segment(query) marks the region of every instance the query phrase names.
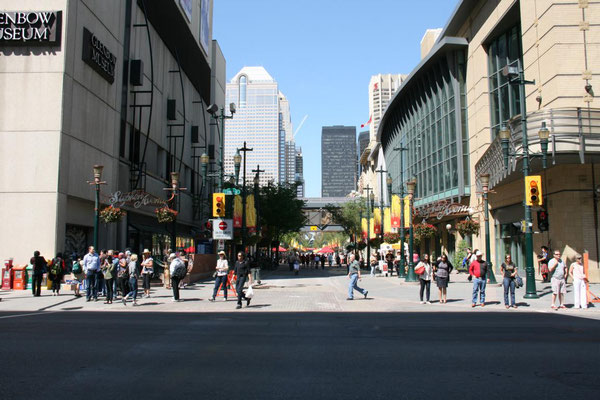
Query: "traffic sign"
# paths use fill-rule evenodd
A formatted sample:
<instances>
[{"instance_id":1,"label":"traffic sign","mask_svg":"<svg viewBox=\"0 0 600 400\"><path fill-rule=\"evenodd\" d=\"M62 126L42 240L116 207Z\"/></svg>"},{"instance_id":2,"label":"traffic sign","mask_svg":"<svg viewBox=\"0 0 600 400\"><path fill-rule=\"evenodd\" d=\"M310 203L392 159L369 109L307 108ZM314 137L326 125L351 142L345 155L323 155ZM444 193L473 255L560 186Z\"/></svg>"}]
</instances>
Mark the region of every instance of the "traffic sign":
<instances>
[{"instance_id":1,"label":"traffic sign","mask_svg":"<svg viewBox=\"0 0 600 400\"><path fill-rule=\"evenodd\" d=\"M229 189L224 189L223 192L226 195L240 195L241 193L241 191L239 189L235 188L227 188Z\"/></svg>"},{"instance_id":2,"label":"traffic sign","mask_svg":"<svg viewBox=\"0 0 600 400\"><path fill-rule=\"evenodd\" d=\"M218 240L233 240L233 221L230 219L213 219L213 239Z\"/></svg>"},{"instance_id":3,"label":"traffic sign","mask_svg":"<svg viewBox=\"0 0 600 400\"><path fill-rule=\"evenodd\" d=\"M316 226L311 226L310 229L312 231L318 231L318 227Z\"/></svg>"}]
</instances>

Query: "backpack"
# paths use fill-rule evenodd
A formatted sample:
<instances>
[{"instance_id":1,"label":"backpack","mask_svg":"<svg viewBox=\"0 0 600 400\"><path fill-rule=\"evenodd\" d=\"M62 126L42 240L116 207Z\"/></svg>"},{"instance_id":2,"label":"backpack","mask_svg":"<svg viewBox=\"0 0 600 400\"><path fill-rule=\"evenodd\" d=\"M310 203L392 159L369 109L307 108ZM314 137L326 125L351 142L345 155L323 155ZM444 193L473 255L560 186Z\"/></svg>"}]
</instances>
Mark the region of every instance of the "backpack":
<instances>
[{"instance_id":1,"label":"backpack","mask_svg":"<svg viewBox=\"0 0 600 400\"><path fill-rule=\"evenodd\" d=\"M50 268L50 273L55 276L58 276L62 273L62 269L61 264L62 266L62 260L59 258L55 258L53 261L52 265Z\"/></svg>"},{"instance_id":2,"label":"backpack","mask_svg":"<svg viewBox=\"0 0 600 400\"><path fill-rule=\"evenodd\" d=\"M172 275L174 278L183 279L187 274L187 269L184 263L180 260L178 260L177 265Z\"/></svg>"},{"instance_id":3,"label":"backpack","mask_svg":"<svg viewBox=\"0 0 600 400\"><path fill-rule=\"evenodd\" d=\"M79 262L75 262L72 269L72 273L76 275L79 274L83 273L81 265Z\"/></svg>"}]
</instances>

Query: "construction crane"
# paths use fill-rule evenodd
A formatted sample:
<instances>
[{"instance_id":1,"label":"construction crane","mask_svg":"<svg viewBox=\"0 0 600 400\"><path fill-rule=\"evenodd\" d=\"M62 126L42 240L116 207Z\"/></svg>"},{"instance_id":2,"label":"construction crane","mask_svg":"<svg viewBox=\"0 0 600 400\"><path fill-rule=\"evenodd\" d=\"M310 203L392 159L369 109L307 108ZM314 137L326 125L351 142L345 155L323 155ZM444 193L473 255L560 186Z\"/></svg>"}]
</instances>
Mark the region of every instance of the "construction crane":
<instances>
[{"instance_id":1,"label":"construction crane","mask_svg":"<svg viewBox=\"0 0 600 400\"><path fill-rule=\"evenodd\" d=\"M295 131L293 135L293 139L294 139L298 132L302 127L308 117L308 115L305 115L301 121L298 127Z\"/></svg>"}]
</instances>

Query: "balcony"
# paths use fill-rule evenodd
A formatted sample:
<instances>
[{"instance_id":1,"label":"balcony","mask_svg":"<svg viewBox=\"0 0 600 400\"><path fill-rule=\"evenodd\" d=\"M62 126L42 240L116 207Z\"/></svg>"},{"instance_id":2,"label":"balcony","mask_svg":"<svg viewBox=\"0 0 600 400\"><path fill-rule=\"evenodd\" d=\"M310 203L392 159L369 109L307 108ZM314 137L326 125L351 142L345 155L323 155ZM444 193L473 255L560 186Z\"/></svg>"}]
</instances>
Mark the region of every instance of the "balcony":
<instances>
[{"instance_id":1,"label":"balcony","mask_svg":"<svg viewBox=\"0 0 600 400\"><path fill-rule=\"evenodd\" d=\"M528 141L530 153L541 153L540 142L538 135L542 122L546 122L547 127L550 131L548 150L548 167L561 164L585 163L596 162L600 161L600 109L592 108L561 108L541 110L527 114L527 123ZM513 174L521 168L523 156L511 157L508 169L504 169L504 163L500 138L496 137L476 164L475 169L476 177L486 173L490 175L490 188L521 177L521 174ZM520 115L514 117L508 122L508 126L512 132L509 147L511 153L522 153L522 133ZM539 157L532 160L530 167L531 174L542 169Z\"/></svg>"}]
</instances>

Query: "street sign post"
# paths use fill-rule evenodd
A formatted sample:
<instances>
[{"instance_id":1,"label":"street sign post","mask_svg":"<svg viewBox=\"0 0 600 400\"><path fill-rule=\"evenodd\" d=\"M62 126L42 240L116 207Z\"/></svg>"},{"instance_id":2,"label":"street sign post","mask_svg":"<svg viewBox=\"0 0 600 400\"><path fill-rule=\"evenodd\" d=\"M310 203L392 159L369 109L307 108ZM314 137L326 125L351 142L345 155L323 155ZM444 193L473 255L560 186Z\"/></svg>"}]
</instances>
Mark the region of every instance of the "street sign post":
<instances>
[{"instance_id":1,"label":"street sign post","mask_svg":"<svg viewBox=\"0 0 600 400\"><path fill-rule=\"evenodd\" d=\"M229 219L214 219L212 224L213 228L213 240L233 240L233 220Z\"/></svg>"},{"instance_id":2,"label":"street sign post","mask_svg":"<svg viewBox=\"0 0 600 400\"><path fill-rule=\"evenodd\" d=\"M240 195L242 191L236 188L227 188L229 189L224 189L223 192L226 195Z\"/></svg>"}]
</instances>

